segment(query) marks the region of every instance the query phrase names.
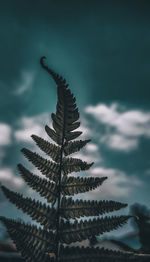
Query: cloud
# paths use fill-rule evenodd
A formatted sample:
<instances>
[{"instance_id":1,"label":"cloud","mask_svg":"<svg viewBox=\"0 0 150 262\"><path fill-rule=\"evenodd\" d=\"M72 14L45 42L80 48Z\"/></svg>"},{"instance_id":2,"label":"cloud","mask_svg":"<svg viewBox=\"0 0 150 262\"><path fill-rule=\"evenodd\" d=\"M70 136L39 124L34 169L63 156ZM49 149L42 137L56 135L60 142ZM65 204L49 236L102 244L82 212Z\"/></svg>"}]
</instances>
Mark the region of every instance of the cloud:
<instances>
[{"instance_id":1,"label":"cloud","mask_svg":"<svg viewBox=\"0 0 150 262\"><path fill-rule=\"evenodd\" d=\"M24 182L22 178L17 176L13 173L12 169L8 168L4 168L0 170L0 182L4 185L11 189L12 190L16 190L20 189L18 190L22 189L23 185L24 187Z\"/></svg>"},{"instance_id":2,"label":"cloud","mask_svg":"<svg viewBox=\"0 0 150 262\"><path fill-rule=\"evenodd\" d=\"M128 176L125 172L117 169L106 168L102 158L99 154L99 144L93 143L88 143L81 151L73 155L73 157L76 157L88 162L95 162L98 166L101 162L104 167L93 167L87 171L87 175L98 176L107 176L108 178L101 187L88 194L93 194L89 197L93 197L96 199L100 197L117 197L115 198L123 197L125 198L129 196L136 186L141 185L141 181L133 175ZM49 123L49 117L47 113L36 116L28 117L21 117L16 124L16 130L14 130L14 136L17 141L21 141L30 143L34 146L31 134L35 134L44 138L49 139L44 129L45 124ZM115 149L117 144L117 150L120 146L120 150L126 151L133 148L137 147L137 137L132 137L125 135L122 133L114 133L110 128L108 133L103 135L100 143L103 143L112 148ZM14 175L10 168L3 168L0 172L0 179L2 183L15 189L20 188L25 184L22 179ZM108 126L109 120L111 123L111 119L114 119L114 116L121 114L115 106L111 109L107 108L108 115L103 121L108 128L110 125ZM88 123L85 119L80 129L84 130L83 136L92 135L94 136L92 129L88 127ZM40 171L38 174L37 170L33 170L36 174L41 176ZM142 123L147 123L147 118L145 118ZM133 119L133 115L130 115L129 119ZM103 108L103 114L105 111L103 106ZM133 121L137 120L138 116ZM39 153L42 155L42 152Z\"/></svg>"},{"instance_id":3,"label":"cloud","mask_svg":"<svg viewBox=\"0 0 150 262\"><path fill-rule=\"evenodd\" d=\"M97 176L101 177L103 176L107 176L108 179L104 182L102 186L97 189L93 191L92 196L93 197L97 199L97 198L102 197L123 197L127 198L131 195L135 188L136 187L141 185L142 183L136 176L132 175L128 176L125 172L121 171L122 170L108 168L102 167L94 167L96 168L91 168L90 175L97 177Z\"/></svg>"},{"instance_id":4,"label":"cloud","mask_svg":"<svg viewBox=\"0 0 150 262\"><path fill-rule=\"evenodd\" d=\"M79 153L74 153L73 156L73 158L77 158L83 160L81 161L86 161L87 163L91 163L92 162L97 163L101 161L101 156L100 158L99 154L90 154L83 152L77 152Z\"/></svg>"},{"instance_id":5,"label":"cloud","mask_svg":"<svg viewBox=\"0 0 150 262\"><path fill-rule=\"evenodd\" d=\"M81 118L80 121L81 122L80 127L75 130L77 131L81 131L82 132L80 140L81 139L90 139L88 138L92 136L92 132L88 125L89 124L87 120L85 119L87 118Z\"/></svg>"},{"instance_id":6,"label":"cloud","mask_svg":"<svg viewBox=\"0 0 150 262\"><path fill-rule=\"evenodd\" d=\"M86 150L90 152L97 152L98 150L98 146L97 145L93 143L90 143L86 145Z\"/></svg>"},{"instance_id":7,"label":"cloud","mask_svg":"<svg viewBox=\"0 0 150 262\"><path fill-rule=\"evenodd\" d=\"M109 147L113 149L126 151L130 151L136 148L137 148L138 144L138 139L134 138L129 138L119 134L111 134L113 135L108 135L101 137L103 138L99 140L104 143Z\"/></svg>"},{"instance_id":8,"label":"cloud","mask_svg":"<svg viewBox=\"0 0 150 262\"><path fill-rule=\"evenodd\" d=\"M11 127L5 123L0 123L0 145L2 146L6 146L10 144L11 142Z\"/></svg>"},{"instance_id":9,"label":"cloud","mask_svg":"<svg viewBox=\"0 0 150 262\"><path fill-rule=\"evenodd\" d=\"M105 144L106 146L117 150L128 151L133 150L138 147L140 137L150 138L150 112L148 112L137 110L125 110L121 105L113 103L109 106L103 104L99 104L95 106L88 106L85 108L85 112L93 117L101 124L105 127L105 134L100 140L100 142Z\"/></svg>"},{"instance_id":10,"label":"cloud","mask_svg":"<svg viewBox=\"0 0 150 262\"><path fill-rule=\"evenodd\" d=\"M40 136L43 138L47 137L46 133L44 129L44 127L49 121L48 122L49 117L47 113L32 117L22 117L18 122L18 127L16 131L14 132L14 136L17 141L22 141L26 142L33 143L31 136L33 134Z\"/></svg>"},{"instance_id":11,"label":"cloud","mask_svg":"<svg viewBox=\"0 0 150 262\"><path fill-rule=\"evenodd\" d=\"M95 106L88 106L85 108L85 112L92 115L93 116L99 121L106 124L113 124L113 123L118 116L118 113L116 111L116 104L111 105L110 108L104 104L99 104Z\"/></svg>"},{"instance_id":12,"label":"cloud","mask_svg":"<svg viewBox=\"0 0 150 262\"><path fill-rule=\"evenodd\" d=\"M16 90L14 92L15 95L21 95L25 93L32 85L35 77L35 74L30 72L24 72L24 70L21 74L21 83L17 84L19 83L16 83L14 84L18 86Z\"/></svg>"}]
</instances>

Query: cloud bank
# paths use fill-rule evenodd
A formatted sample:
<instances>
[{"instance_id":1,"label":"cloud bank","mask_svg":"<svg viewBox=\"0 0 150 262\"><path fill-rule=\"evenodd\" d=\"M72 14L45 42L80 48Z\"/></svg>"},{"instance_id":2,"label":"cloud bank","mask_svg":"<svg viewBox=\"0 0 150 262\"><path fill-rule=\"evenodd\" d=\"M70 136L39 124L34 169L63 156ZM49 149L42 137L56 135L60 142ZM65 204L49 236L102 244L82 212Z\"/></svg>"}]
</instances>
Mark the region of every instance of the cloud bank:
<instances>
[{"instance_id":1,"label":"cloud bank","mask_svg":"<svg viewBox=\"0 0 150 262\"><path fill-rule=\"evenodd\" d=\"M142 183L136 176L131 174L129 175L122 171L117 169L102 167L95 167L91 168L90 174L93 176L101 176L99 177L105 176L108 178L107 179L100 188L97 189L93 191L92 196L96 199L102 197L114 197L119 198L121 197L128 198L130 194L134 191L135 187L138 187L143 184Z\"/></svg>"},{"instance_id":2,"label":"cloud bank","mask_svg":"<svg viewBox=\"0 0 150 262\"><path fill-rule=\"evenodd\" d=\"M85 112L93 117L97 122L105 127L105 132L100 139L100 142L104 144L108 147L112 149L124 151L130 151L135 149L138 147L140 138L144 137L150 139L150 112L148 112L137 110L130 110L124 109L121 105L113 103L109 106L105 104L100 104L93 106L90 105L85 108Z\"/></svg>"},{"instance_id":3,"label":"cloud bank","mask_svg":"<svg viewBox=\"0 0 150 262\"><path fill-rule=\"evenodd\" d=\"M108 168L106 160L104 162L102 153L100 149L101 145L102 144L111 149L126 152L134 150L138 147L139 141L141 137L150 138L150 112L146 112L138 110L125 110L121 105L115 104L108 106L104 104L100 104L95 106L89 106L85 108L86 114L90 114L92 118L97 120L98 124L102 125L105 127L104 131L100 137L96 138L98 142L90 142L82 151L75 154L73 156L89 163L95 161L95 165L87 172L87 176L107 176L108 178L104 183L102 187L97 189L93 192L88 194L96 199L100 197L115 197L119 199L121 197L125 198L131 195L135 189L142 185L142 180L138 178L135 174L127 174L125 170L121 170L118 168ZM35 134L42 137L47 140L49 139L44 129L44 125L49 123L49 115L46 113L40 115L28 117L23 117L18 120L14 129L12 130L10 126L4 123L0 123L1 129L0 138L1 144L6 146L11 143L11 136L14 136L16 143L25 142L29 145L30 144L35 151L39 150L31 138L31 134ZM11 168L2 167L0 171L0 181L11 188L18 189L20 190L23 187L24 183L21 178L14 174ZM96 128L91 120L93 129L88 127L88 120L85 118L82 125L79 129L83 131L82 139L93 137L96 129ZM34 173L40 174L33 168ZM42 155L46 157L45 154Z\"/></svg>"},{"instance_id":4,"label":"cloud bank","mask_svg":"<svg viewBox=\"0 0 150 262\"><path fill-rule=\"evenodd\" d=\"M0 123L0 146L6 146L10 144L11 142L11 128L8 124L4 123Z\"/></svg>"}]
</instances>

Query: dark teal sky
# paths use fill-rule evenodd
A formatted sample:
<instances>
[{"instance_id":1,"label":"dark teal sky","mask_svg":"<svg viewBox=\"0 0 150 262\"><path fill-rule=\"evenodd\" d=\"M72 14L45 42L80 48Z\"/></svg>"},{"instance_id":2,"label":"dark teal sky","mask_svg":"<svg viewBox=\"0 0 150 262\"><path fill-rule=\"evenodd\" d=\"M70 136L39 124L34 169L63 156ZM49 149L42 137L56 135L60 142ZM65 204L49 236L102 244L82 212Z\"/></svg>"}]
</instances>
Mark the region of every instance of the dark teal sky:
<instances>
[{"instance_id":1,"label":"dark teal sky","mask_svg":"<svg viewBox=\"0 0 150 262\"><path fill-rule=\"evenodd\" d=\"M40 66L39 60L42 55L47 57L46 63L66 78L70 85L71 90L75 94L85 129L90 132L86 135L93 140L88 157L97 159L94 174L106 172L109 176L110 186L106 186L106 192L112 191L108 196L104 191L102 197L111 198L129 203L139 202L144 205L149 205L150 159L150 45L150 1L95 1L60 1L56 0L30 1L5 0L0 2L0 105L1 149L0 154L1 158L0 181L6 185L22 192L29 194L24 184L14 179L19 178L16 168L16 164L21 161L27 164L21 155L20 149L24 146L32 148L32 144L27 139L33 131L41 134L41 127L49 121L47 114L55 111L56 99L56 91L55 86L47 74ZM0 212L9 216L23 216L0 194L2 198ZM100 193L96 192L94 197L101 198Z\"/></svg>"}]
</instances>

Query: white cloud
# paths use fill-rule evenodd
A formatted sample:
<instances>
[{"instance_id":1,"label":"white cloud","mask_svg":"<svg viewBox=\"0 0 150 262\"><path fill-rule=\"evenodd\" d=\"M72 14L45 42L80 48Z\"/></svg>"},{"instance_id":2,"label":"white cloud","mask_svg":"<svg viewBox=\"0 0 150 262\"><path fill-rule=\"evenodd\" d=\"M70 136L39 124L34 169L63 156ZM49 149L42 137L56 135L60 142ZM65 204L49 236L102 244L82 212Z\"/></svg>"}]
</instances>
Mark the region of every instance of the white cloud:
<instances>
[{"instance_id":1,"label":"white cloud","mask_svg":"<svg viewBox=\"0 0 150 262\"><path fill-rule=\"evenodd\" d=\"M119 134L111 134L113 135L108 135L101 137L103 138L99 140L104 143L110 147L111 148L119 150L127 151L127 152L136 148L137 148L138 144L138 139L136 138L129 138Z\"/></svg>"},{"instance_id":2,"label":"white cloud","mask_svg":"<svg viewBox=\"0 0 150 262\"><path fill-rule=\"evenodd\" d=\"M95 163L100 162L101 159L99 155L97 154L87 154L80 152L76 153L74 153L73 156L73 158L77 158L83 160L81 161L86 161L88 163L94 162Z\"/></svg>"},{"instance_id":3,"label":"white cloud","mask_svg":"<svg viewBox=\"0 0 150 262\"><path fill-rule=\"evenodd\" d=\"M145 113L140 111L129 111L121 114L115 122L114 125L122 134L132 136L142 136L142 135L150 137L150 130L148 130L146 129L150 127L150 111L149 113Z\"/></svg>"},{"instance_id":4,"label":"white cloud","mask_svg":"<svg viewBox=\"0 0 150 262\"><path fill-rule=\"evenodd\" d=\"M17 141L24 141L28 142L33 143L31 136L33 134L40 136L44 138L47 137L46 133L44 129L44 126L49 122L48 119L48 114L44 114L33 117L25 117L21 118L18 122L18 129L14 132L14 136Z\"/></svg>"},{"instance_id":5,"label":"white cloud","mask_svg":"<svg viewBox=\"0 0 150 262\"><path fill-rule=\"evenodd\" d=\"M9 145L11 142L11 127L5 123L0 123L0 145L3 146Z\"/></svg>"},{"instance_id":6,"label":"white cloud","mask_svg":"<svg viewBox=\"0 0 150 262\"><path fill-rule=\"evenodd\" d=\"M92 153L93 152L97 152L98 150L98 146L96 144L90 143L86 145L86 150Z\"/></svg>"},{"instance_id":7,"label":"white cloud","mask_svg":"<svg viewBox=\"0 0 150 262\"><path fill-rule=\"evenodd\" d=\"M22 178L15 175L10 168L4 168L0 170L0 182L4 185L11 189L11 190L15 190L20 189L24 186L24 182Z\"/></svg>"},{"instance_id":8,"label":"white cloud","mask_svg":"<svg viewBox=\"0 0 150 262\"><path fill-rule=\"evenodd\" d=\"M93 117L97 119L98 123L102 124L106 127L106 131L105 135L101 138L100 142L101 142L105 143L108 147L113 148L117 150L129 151L134 149L137 148L139 141L140 137L144 136L142 137L150 138L150 112L148 112L137 110L123 110L121 105L119 105L114 103L109 106L108 106L104 104L99 104L95 106L88 106L85 108L85 112L93 116Z\"/></svg>"},{"instance_id":9,"label":"white cloud","mask_svg":"<svg viewBox=\"0 0 150 262\"><path fill-rule=\"evenodd\" d=\"M128 198L137 186L140 186L142 183L136 176L132 175L127 175L126 173L116 169L113 169L109 168L109 169L102 167L98 167L94 168L91 168L90 175L94 176L98 177L97 176L101 177L104 176L108 177L106 181L104 181L103 185L97 189L93 191L92 196L92 197L96 198L103 197L123 197Z\"/></svg>"},{"instance_id":10,"label":"white cloud","mask_svg":"<svg viewBox=\"0 0 150 262\"><path fill-rule=\"evenodd\" d=\"M21 83L17 84L19 83L16 83L14 84L18 86L14 93L16 95L21 95L25 93L31 86L33 83L35 76L36 75L32 72L31 74L31 72L27 72L23 71L21 74Z\"/></svg>"},{"instance_id":11,"label":"white cloud","mask_svg":"<svg viewBox=\"0 0 150 262\"><path fill-rule=\"evenodd\" d=\"M74 131L81 131L82 132L80 140L81 139L85 139L91 136L91 134L92 134L90 129L89 128L87 124L81 124L81 126L77 129Z\"/></svg>"}]
</instances>

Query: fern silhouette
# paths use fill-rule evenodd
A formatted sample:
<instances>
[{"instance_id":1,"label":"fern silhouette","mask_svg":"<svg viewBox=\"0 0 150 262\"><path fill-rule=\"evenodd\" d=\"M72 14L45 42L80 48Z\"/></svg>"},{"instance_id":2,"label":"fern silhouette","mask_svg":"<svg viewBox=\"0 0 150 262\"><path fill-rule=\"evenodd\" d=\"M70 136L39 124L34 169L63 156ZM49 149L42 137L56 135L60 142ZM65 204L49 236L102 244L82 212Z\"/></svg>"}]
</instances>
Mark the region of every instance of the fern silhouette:
<instances>
[{"instance_id":1,"label":"fern silhouette","mask_svg":"<svg viewBox=\"0 0 150 262\"><path fill-rule=\"evenodd\" d=\"M88 170L93 164L74 158L68 156L82 149L91 140L74 140L80 136L82 132L76 130L80 126L78 109L76 105L76 100L68 87L65 80L46 66L44 62L45 57L42 57L40 61L42 67L51 75L57 86L57 90L58 100L56 108L56 113L51 114L53 129L46 125L45 130L48 135L56 144L51 143L36 135L31 136L39 148L53 160L47 160L36 153L24 148L22 150L23 155L47 178L41 178L32 173L21 164L18 165L19 172L25 181L32 189L37 191L40 195L46 199L49 204L45 204L28 197L24 198L21 194L12 191L4 186L1 187L5 195L10 201L29 215L42 226L31 225L2 217L0 219L6 227L18 250L27 262L40 262L57 261L65 262L73 261L80 262L85 261L89 262L108 261L128 261L129 259L136 261L141 261L136 259L133 254L123 254L120 252L111 251L92 247L87 248L81 247L68 247L73 242L80 241L97 236L115 229L123 225L131 216L122 216L100 217L92 219L81 219L82 217L97 216L126 207L126 204L113 201L91 201L75 200L71 198L76 194L87 192L101 186L108 177L89 177L85 178L77 176L68 176L69 173Z\"/></svg>"}]
</instances>

